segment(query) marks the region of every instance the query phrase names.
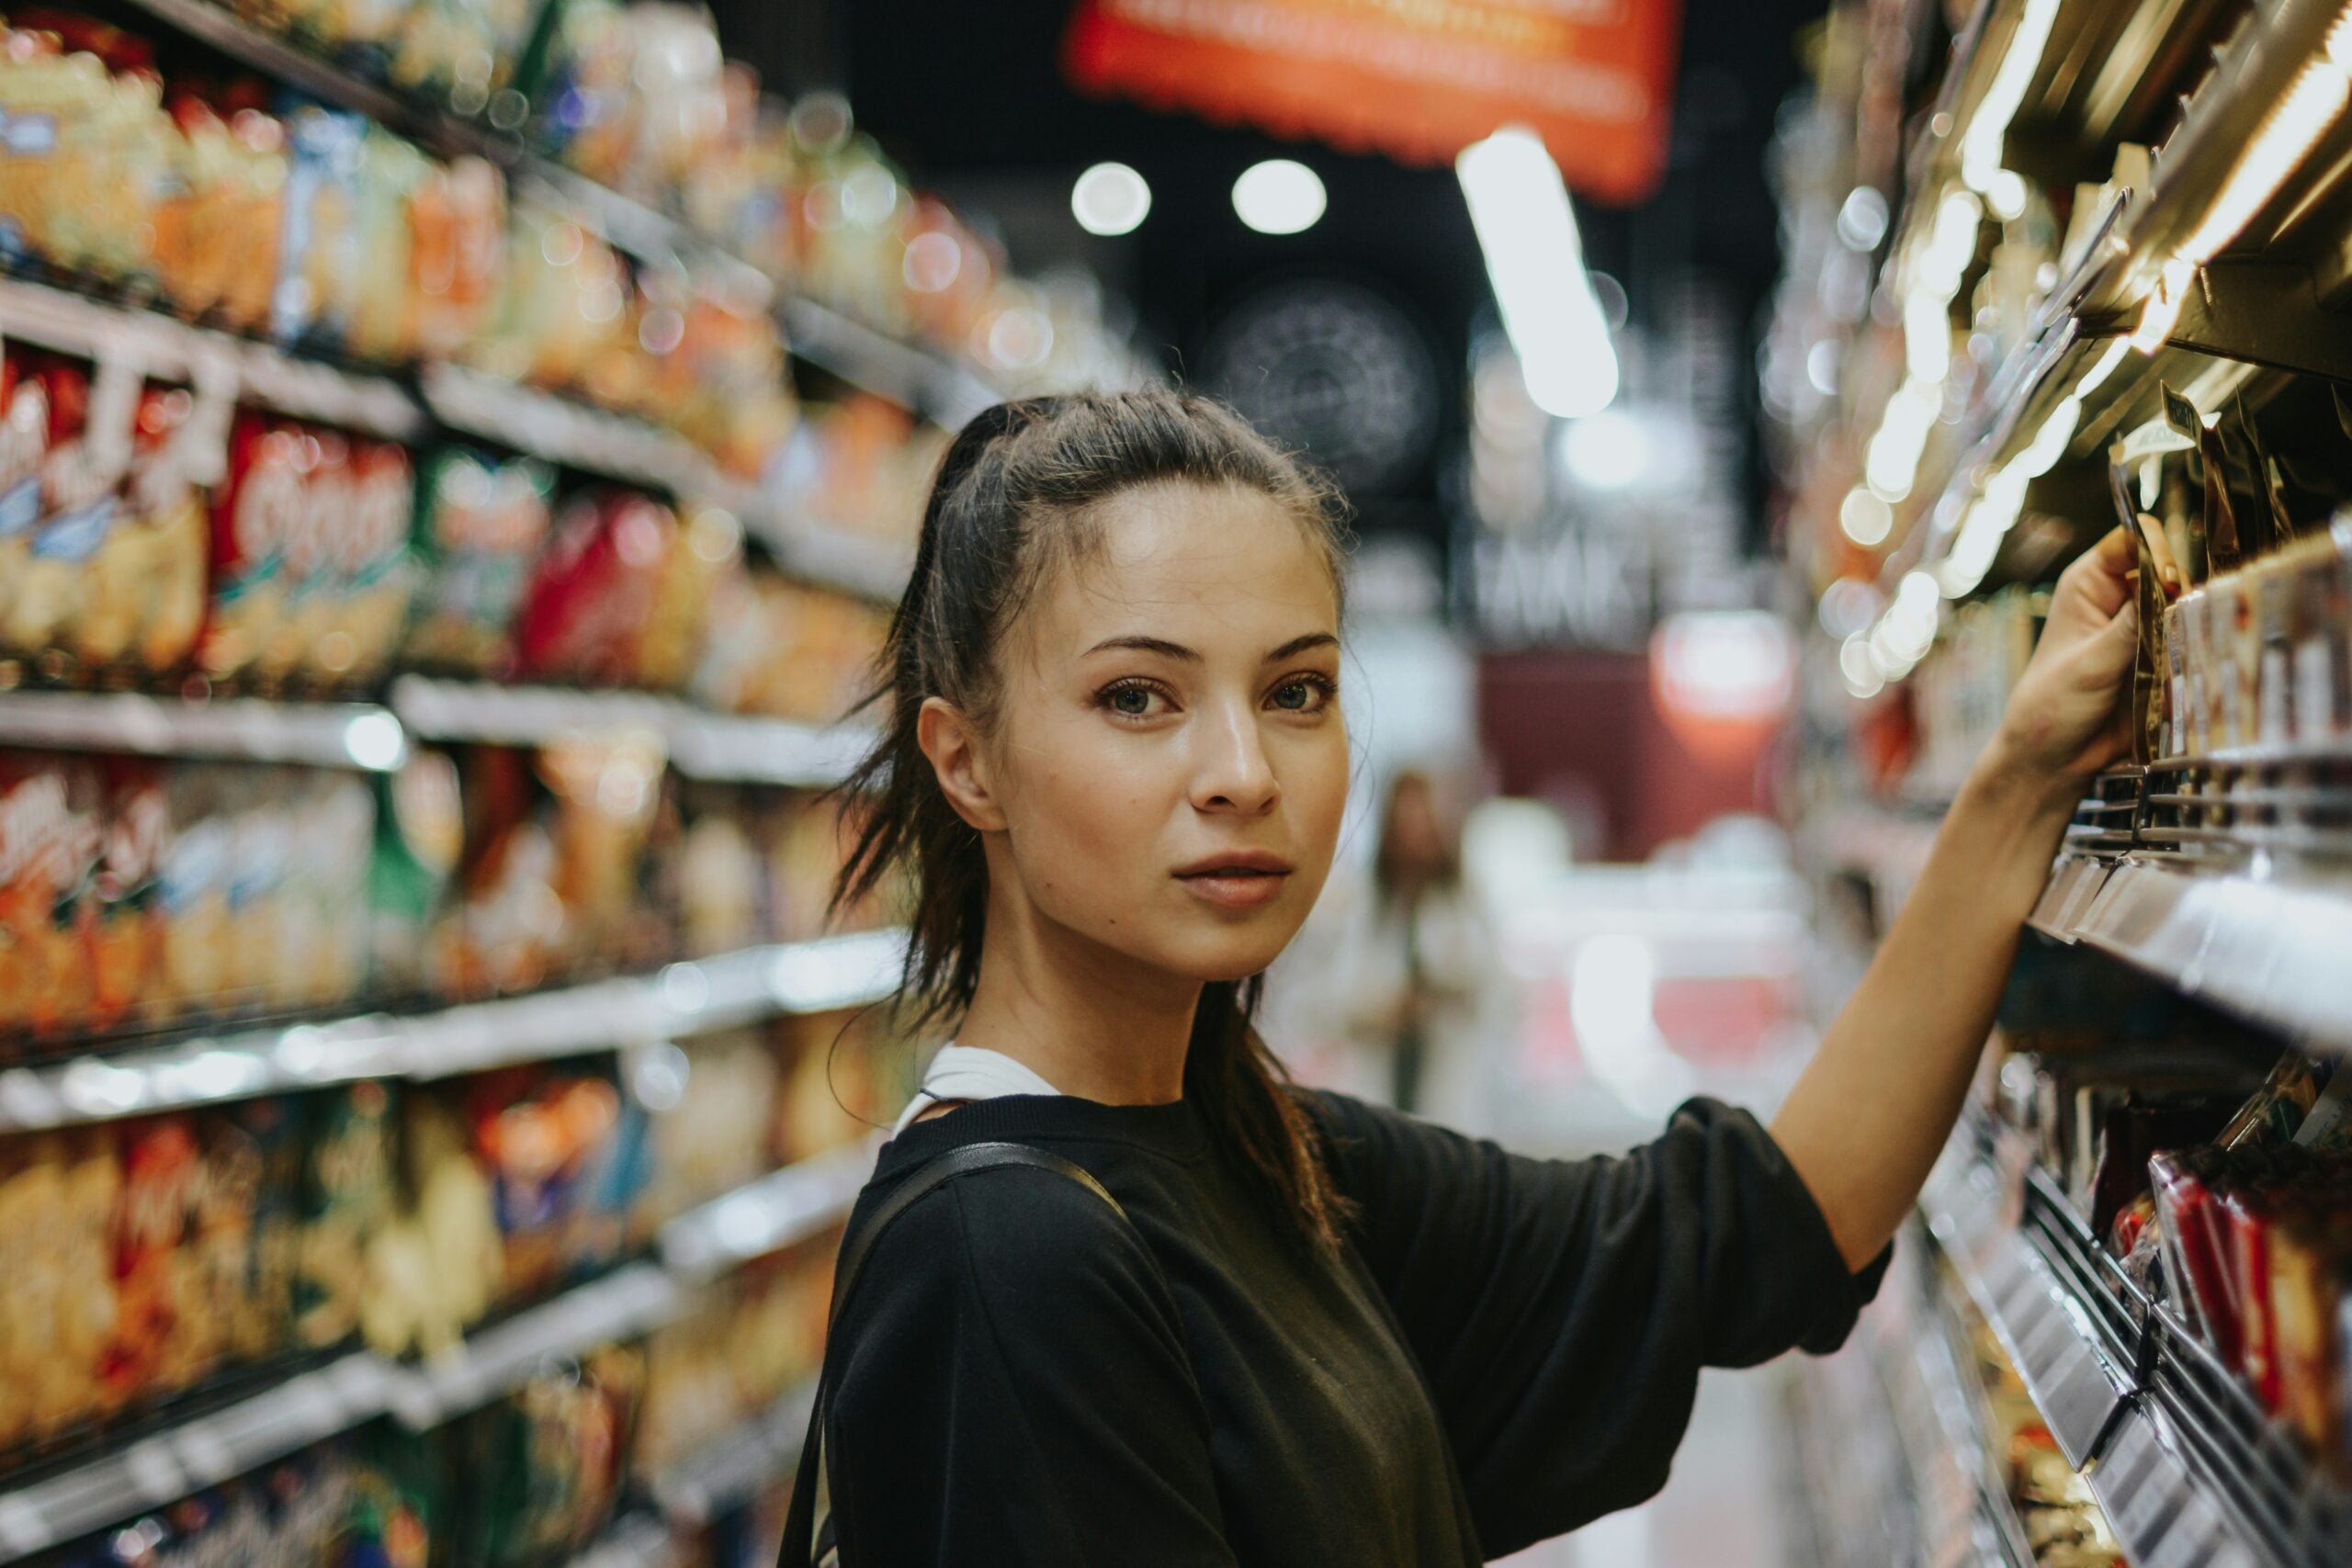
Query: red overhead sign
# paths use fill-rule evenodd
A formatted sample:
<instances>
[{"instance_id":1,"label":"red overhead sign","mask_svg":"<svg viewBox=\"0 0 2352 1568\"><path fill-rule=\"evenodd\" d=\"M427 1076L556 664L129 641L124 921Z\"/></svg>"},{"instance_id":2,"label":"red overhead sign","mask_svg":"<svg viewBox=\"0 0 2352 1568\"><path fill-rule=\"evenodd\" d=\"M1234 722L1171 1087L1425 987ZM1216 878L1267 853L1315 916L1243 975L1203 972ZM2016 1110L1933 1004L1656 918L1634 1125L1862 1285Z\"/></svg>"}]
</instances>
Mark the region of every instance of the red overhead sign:
<instances>
[{"instance_id":1,"label":"red overhead sign","mask_svg":"<svg viewBox=\"0 0 2352 1568\"><path fill-rule=\"evenodd\" d=\"M1630 204L1653 190L1664 167L1679 23L1679 0L1080 0L1065 45L1067 70L1080 88L1125 93L1160 108L1187 108L1218 120L1249 120L1283 136L1315 136L1348 149L1378 151L1408 162L1443 162L1506 123L1528 124L1542 134L1572 186L1601 199Z\"/></svg>"}]
</instances>

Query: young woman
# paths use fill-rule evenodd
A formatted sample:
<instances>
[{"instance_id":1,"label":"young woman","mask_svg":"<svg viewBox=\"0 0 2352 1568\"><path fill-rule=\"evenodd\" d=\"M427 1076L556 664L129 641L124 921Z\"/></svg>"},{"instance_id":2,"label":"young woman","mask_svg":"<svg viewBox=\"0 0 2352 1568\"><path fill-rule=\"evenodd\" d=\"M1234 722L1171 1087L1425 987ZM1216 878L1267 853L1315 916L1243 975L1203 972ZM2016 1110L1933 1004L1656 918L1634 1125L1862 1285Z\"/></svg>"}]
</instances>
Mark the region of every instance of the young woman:
<instances>
[{"instance_id":1,"label":"young woman","mask_svg":"<svg viewBox=\"0 0 2352 1568\"><path fill-rule=\"evenodd\" d=\"M901 869L914 888L909 997L956 1030L860 1201L852 1230L936 1156L978 1142L1016 1141L1076 1162L1118 1201L1038 1168L989 1168L931 1190L881 1234L831 1327L824 1451L841 1561L850 1568L1453 1568L1506 1553L1655 1494L1687 1422L1699 1371L1838 1345L1877 1283L1884 1250L1954 1122L2018 937L2087 776L2117 752L2116 694L2133 660L2124 548L2112 538L2068 571L2002 729L1952 807L1940 843L1869 974L1771 1124L1694 1100L1656 1142L1618 1159L1535 1162L1389 1111L1289 1087L1250 1024L1255 978L1299 929L1331 862L1351 766L1340 715L1339 528L1332 496L1224 408L1186 394L1148 392L1032 400L992 409L960 434L942 465L889 647L889 729L858 781L876 807L843 886L853 894Z\"/></svg>"}]
</instances>

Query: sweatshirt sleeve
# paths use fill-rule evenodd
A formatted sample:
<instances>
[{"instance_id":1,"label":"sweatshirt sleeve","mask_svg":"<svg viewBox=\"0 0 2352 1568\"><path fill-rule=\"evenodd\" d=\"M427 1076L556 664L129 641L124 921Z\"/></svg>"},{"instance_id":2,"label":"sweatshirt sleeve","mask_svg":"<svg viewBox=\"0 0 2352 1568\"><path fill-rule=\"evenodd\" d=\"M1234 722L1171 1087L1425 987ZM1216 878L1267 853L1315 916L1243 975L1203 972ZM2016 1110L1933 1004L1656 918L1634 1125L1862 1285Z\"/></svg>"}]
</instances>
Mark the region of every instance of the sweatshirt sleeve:
<instances>
[{"instance_id":1,"label":"sweatshirt sleeve","mask_svg":"<svg viewBox=\"0 0 2352 1568\"><path fill-rule=\"evenodd\" d=\"M1089 1568L1114 1562L1140 1568L1233 1568L1211 1472L1207 1410L1191 1372L1177 1311L1138 1235L1094 1195L1050 1172L1012 1168L965 1177L916 1201L878 1241L833 1337L835 1391L827 1434L828 1479L842 1560L860 1568Z\"/></svg>"},{"instance_id":2,"label":"sweatshirt sleeve","mask_svg":"<svg viewBox=\"0 0 2352 1568\"><path fill-rule=\"evenodd\" d=\"M1858 1276L1849 1271L1815 1201L1767 1132L1748 1114L1701 1099L1682 1106L1660 1139L1623 1156L1572 1162L1529 1159L1413 1119L1336 1096L1317 1096L1340 1188L1358 1208L1358 1245L1426 1373L1464 1479L1482 1546L1497 1557L1656 1495L1689 1420L1701 1368L1753 1366L1796 1346L1824 1353L1840 1344L1883 1273L1884 1255Z\"/></svg>"}]
</instances>

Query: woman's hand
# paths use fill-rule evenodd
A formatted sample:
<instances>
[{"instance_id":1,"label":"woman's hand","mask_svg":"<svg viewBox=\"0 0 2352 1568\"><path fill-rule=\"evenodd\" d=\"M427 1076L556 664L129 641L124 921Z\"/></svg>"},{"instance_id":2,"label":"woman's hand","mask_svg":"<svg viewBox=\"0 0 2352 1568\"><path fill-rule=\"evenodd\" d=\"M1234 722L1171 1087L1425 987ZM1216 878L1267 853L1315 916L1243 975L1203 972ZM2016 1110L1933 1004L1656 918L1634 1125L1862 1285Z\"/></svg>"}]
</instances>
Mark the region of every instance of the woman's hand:
<instances>
[{"instance_id":1,"label":"woman's hand","mask_svg":"<svg viewBox=\"0 0 2352 1568\"><path fill-rule=\"evenodd\" d=\"M2011 696L1996 736L1977 765L1977 773L2007 775L2009 782L2055 793L2071 807L2090 777L2129 753L2131 716L2127 694L2138 649L2139 616L2131 584L2136 552L2129 529L2119 526L2068 567L2059 581L2042 635Z\"/></svg>"}]
</instances>

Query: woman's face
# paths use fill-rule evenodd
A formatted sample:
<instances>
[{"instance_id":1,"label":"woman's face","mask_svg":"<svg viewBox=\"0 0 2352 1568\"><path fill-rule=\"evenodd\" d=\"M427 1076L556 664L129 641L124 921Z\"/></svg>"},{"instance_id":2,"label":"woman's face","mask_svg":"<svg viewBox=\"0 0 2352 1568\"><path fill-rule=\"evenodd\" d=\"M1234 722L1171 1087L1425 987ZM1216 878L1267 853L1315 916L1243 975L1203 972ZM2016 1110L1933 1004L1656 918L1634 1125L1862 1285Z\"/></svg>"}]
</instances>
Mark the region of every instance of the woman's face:
<instances>
[{"instance_id":1,"label":"woman's face","mask_svg":"<svg viewBox=\"0 0 2352 1568\"><path fill-rule=\"evenodd\" d=\"M1201 981L1236 980L1264 969L1295 933L1316 899L1332 860L1349 780L1348 743L1339 704L1338 603L1327 554L1304 526L1271 499L1245 489L1170 483L1125 491L1100 509L1101 548L1042 585L1001 649L1001 709L982 750L1003 833L991 839L991 877L1008 874L1040 920L1172 976Z\"/></svg>"}]
</instances>

